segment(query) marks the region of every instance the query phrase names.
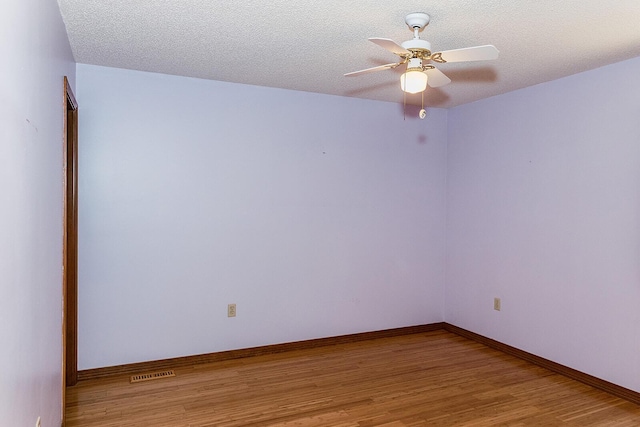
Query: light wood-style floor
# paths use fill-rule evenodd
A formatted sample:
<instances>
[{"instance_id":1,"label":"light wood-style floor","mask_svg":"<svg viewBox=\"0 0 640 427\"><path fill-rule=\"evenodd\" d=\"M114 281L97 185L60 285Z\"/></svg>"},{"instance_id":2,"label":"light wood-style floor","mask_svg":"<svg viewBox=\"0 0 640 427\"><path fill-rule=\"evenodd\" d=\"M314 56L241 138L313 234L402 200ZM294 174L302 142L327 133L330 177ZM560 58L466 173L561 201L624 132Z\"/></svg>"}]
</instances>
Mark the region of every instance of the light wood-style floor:
<instances>
[{"instance_id":1,"label":"light wood-style floor","mask_svg":"<svg viewBox=\"0 0 640 427\"><path fill-rule=\"evenodd\" d=\"M175 369L177 376L129 385L129 376L85 381L67 390L67 427L152 426L156 427L291 426L387 426L636 426L640 426L640 406L631 403L446 331L430 332L215 363Z\"/></svg>"}]
</instances>

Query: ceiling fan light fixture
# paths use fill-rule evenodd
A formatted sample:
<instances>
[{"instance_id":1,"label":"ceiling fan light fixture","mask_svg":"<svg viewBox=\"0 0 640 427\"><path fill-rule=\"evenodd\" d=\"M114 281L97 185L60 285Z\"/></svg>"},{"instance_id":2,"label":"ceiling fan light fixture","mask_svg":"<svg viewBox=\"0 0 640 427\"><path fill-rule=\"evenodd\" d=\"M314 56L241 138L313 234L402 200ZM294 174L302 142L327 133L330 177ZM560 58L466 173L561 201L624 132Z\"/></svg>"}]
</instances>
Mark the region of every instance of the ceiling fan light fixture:
<instances>
[{"instance_id":1,"label":"ceiling fan light fixture","mask_svg":"<svg viewBox=\"0 0 640 427\"><path fill-rule=\"evenodd\" d=\"M422 69L408 69L401 77L401 89L406 92L413 94L425 91L427 84L428 79L427 74L422 71Z\"/></svg>"}]
</instances>

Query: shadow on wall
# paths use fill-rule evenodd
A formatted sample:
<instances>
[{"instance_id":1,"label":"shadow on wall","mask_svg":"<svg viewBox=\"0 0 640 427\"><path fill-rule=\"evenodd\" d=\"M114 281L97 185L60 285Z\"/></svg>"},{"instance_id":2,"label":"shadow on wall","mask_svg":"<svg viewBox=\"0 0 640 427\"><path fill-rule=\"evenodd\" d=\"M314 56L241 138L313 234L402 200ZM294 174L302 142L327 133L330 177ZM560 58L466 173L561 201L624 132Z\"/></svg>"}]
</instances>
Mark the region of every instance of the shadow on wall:
<instances>
[{"instance_id":1,"label":"shadow on wall","mask_svg":"<svg viewBox=\"0 0 640 427\"><path fill-rule=\"evenodd\" d=\"M404 120L413 122L418 121L424 122L425 127L423 128L428 128L427 119L428 121L430 107L425 106L426 117L423 119L420 118L420 114L422 107L410 104L405 105L399 104L398 107L400 109L400 113L404 115ZM415 138L415 143L419 145L424 145L428 144L428 137L426 133L419 133ZM404 109L404 114L403 111L403 107Z\"/></svg>"}]
</instances>

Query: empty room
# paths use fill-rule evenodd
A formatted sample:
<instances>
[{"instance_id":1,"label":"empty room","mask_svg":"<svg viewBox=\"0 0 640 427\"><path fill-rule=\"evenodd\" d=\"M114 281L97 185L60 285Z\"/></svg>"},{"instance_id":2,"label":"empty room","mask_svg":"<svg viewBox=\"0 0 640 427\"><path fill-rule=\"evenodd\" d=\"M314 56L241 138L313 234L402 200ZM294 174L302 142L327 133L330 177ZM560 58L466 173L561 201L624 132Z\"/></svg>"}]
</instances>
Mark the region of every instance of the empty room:
<instances>
[{"instance_id":1,"label":"empty room","mask_svg":"<svg viewBox=\"0 0 640 427\"><path fill-rule=\"evenodd\" d=\"M2 94L0 288L2 292L0 426L199 426L640 425L640 119L640 2L625 0L606 5L596 2L393 2L267 2L8 0L0 6Z\"/></svg>"}]
</instances>

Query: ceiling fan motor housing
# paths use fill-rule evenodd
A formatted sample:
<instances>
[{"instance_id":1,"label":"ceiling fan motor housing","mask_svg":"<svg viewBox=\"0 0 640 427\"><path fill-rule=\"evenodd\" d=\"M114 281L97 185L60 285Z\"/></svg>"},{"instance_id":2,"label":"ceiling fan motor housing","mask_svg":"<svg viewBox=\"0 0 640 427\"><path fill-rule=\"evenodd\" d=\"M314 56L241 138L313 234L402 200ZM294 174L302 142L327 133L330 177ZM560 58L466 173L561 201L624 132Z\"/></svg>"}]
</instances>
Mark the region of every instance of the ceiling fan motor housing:
<instances>
[{"instance_id":1,"label":"ceiling fan motor housing","mask_svg":"<svg viewBox=\"0 0 640 427\"><path fill-rule=\"evenodd\" d=\"M431 45L428 41L420 39L414 38L414 39L403 42L401 45L403 48L412 51L414 50L419 51L431 51Z\"/></svg>"},{"instance_id":2,"label":"ceiling fan motor housing","mask_svg":"<svg viewBox=\"0 0 640 427\"><path fill-rule=\"evenodd\" d=\"M424 29L429 22L430 18L428 14L420 12L408 14L405 18L405 22L414 33L414 38L411 40L403 42L401 46L412 53L412 58L428 59L431 54L431 45L428 41L420 39L418 33Z\"/></svg>"}]
</instances>

